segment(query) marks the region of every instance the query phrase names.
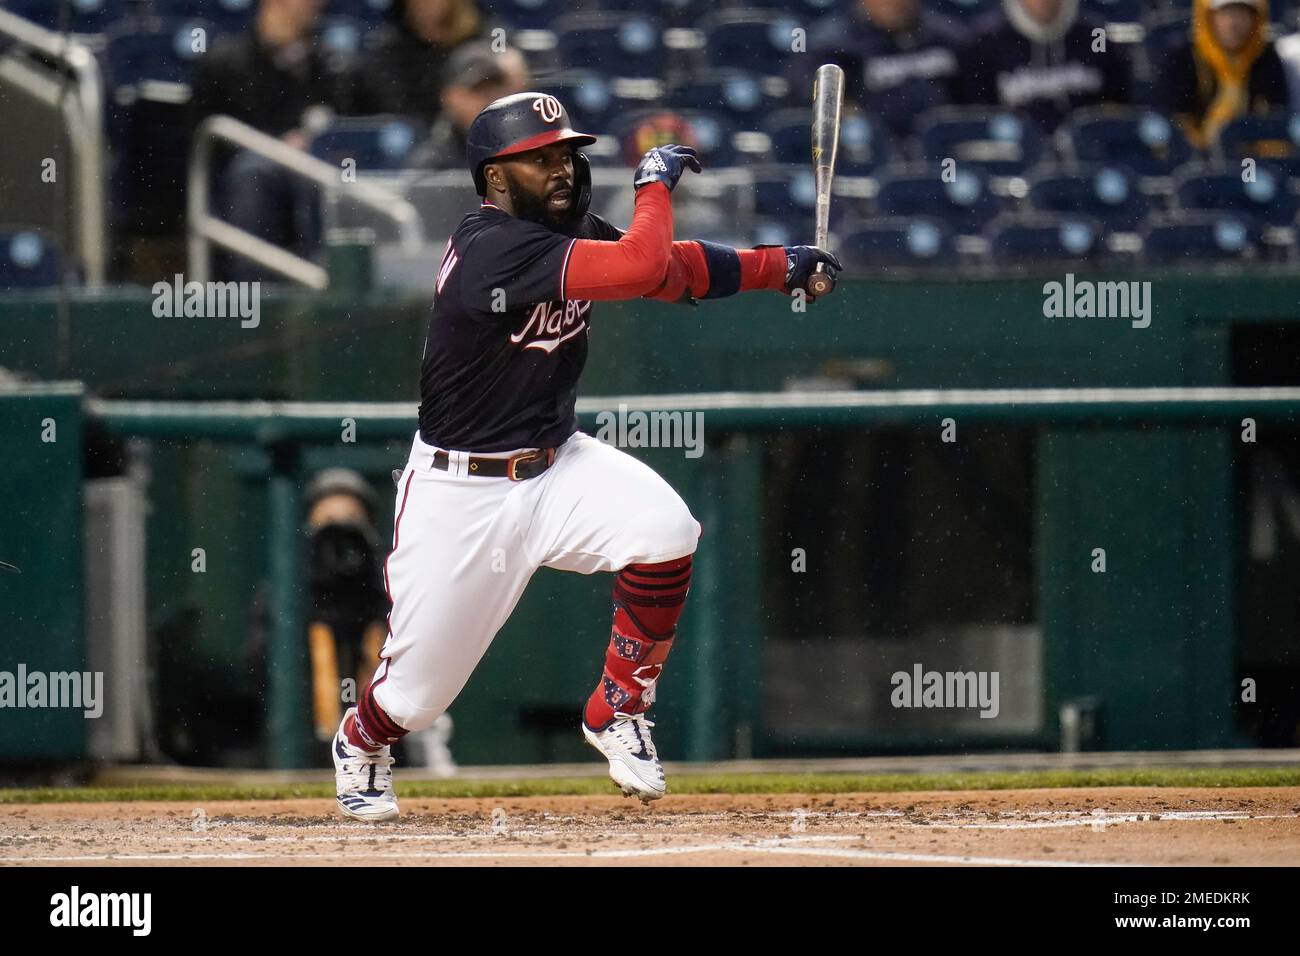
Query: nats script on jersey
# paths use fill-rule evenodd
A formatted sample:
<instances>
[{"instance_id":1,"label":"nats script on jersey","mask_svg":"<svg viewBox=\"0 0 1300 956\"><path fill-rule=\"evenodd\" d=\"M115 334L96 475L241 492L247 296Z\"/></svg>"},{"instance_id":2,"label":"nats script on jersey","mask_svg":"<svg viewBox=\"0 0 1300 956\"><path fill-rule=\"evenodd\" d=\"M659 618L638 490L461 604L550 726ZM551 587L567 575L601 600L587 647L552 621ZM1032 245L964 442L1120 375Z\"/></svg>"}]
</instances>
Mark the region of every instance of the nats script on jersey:
<instances>
[{"instance_id":1,"label":"nats script on jersey","mask_svg":"<svg viewBox=\"0 0 1300 956\"><path fill-rule=\"evenodd\" d=\"M587 357L592 302L565 299L564 281L569 255L576 238L616 241L623 233L595 214L588 213L570 236L537 223L517 218L486 202L478 211L465 217L452 236L439 267L436 290L424 350L421 377L420 434L424 442L441 448L478 452L500 452L521 448L558 446L577 430L575 407L577 385Z\"/></svg>"}]
</instances>

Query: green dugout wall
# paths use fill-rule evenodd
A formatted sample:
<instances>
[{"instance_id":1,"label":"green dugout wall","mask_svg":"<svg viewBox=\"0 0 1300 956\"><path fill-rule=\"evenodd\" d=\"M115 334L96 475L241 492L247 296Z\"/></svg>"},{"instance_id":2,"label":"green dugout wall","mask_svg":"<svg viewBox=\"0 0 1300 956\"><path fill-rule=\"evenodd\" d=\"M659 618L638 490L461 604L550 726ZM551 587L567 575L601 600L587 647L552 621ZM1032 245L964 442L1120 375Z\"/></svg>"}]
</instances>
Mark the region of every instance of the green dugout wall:
<instances>
[{"instance_id":1,"label":"green dugout wall","mask_svg":"<svg viewBox=\"0 0 1300 956\"><path fill-rule=\"evenodd\" d=\"M1100 698L1108 749L1198 747L1245 742L1236 728L1234 453L1240 428L1227 418L1169 423L1095 420L1032 427L1034 616L1043 633L1043 703L1038 730L1003 736L964 731L904 740L866 725L857 739L787 739L773 733L764 710L764 643L772 640L763 584L769 517L763 513L764 447L784 422L779 415L761 427L709 428L709 450L697 461L672 450L636 451L679 488L707 529L691 602L684 633L657 704L664 753L696 759L806 751L835 752L975 746L1056 747L1056 705L1077 698ZM689 309L652 303L602 306L595 319L585 396L768 389L811 379L871 389L1216 386L1230 384L1233 329L1300 322L1300 278L1268 274L1247 279L1209 276L1153 279L1151 326L1137 330L1122 318L1045 319L1041 280L842 283L836 294L797 315L784 297L751 295ZM89 394L114 399L361 401L410 402L412 426L426 302L378 292L358 297L266 295L258 329L241 329L237 319L155 319L144 291L72 303L65 313L38 297L0 304L6 368L83 381ZM204 748L205 729L239 713L251 740L268 717L273 680L293 685L291 661L279 661L275 677L248 667L250 606L270 574L272 502L293 505L296 477L333 462L358 466L386 493L386 472L406 455L404 438L367 435L363 424L357 445L317 444L285 459L276 441L153 438L148 603L165 675L163 720L183 718L197 758L296 763L314 759L311 741L285 744L286 723L269 746L232 758ZM593 684L608 630L608 581L542 571L454 710L456 757L466 763L580 758L582 741L558 728ZM1276 411L1261 417L1261 431L1294 435L1294 418ZM61 622L57 644L78 656L79 623ZM940 425L884 417L871 426L934 430ZM190 551L207 549L208 572L190 573ZM70 550L45 583L57 585L73 568ZM1106 549L1107 574L1090 570L1093 548ZM74 754L79 742L70 732L48 748ZM15 753L10 735L0 731L0 757Z\"/></svg>"}]
</instances>

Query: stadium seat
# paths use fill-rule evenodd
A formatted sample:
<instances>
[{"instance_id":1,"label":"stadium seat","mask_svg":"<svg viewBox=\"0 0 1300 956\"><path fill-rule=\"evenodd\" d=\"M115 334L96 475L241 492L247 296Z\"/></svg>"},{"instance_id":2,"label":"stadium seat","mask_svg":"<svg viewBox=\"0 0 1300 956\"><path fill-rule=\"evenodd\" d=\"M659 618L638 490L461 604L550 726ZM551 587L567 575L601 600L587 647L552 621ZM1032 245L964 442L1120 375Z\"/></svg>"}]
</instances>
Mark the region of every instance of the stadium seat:
<instances>
[{"instance_id":1,"label":"stadium seat","mask_svg":"<svg viewBox=\"0 0 1300 956\"><path fill-rule=\"evenodd\" d=\"M98 34L107 32L113 25L127 16L127 5L125 0L78 0L67 5L69 16L68 29L74 34ZM8 0L2 6L10 12L52 30L61 30L64 5L54 0Z\"/></svg>"},{"instance_id":2,"label":"stadium seat","mask_svg":"<svg viewBox=\"0 0 1300 956\"><path fill-rule=\"evenodd\" d=\"M1082 7L1084 12L1105 23L1140 23L1149 5L1144 0L1083 0Z\"/></svg>"},{"instance_id":3,"label":"stadium seat","mask_svg":"<svg viewBox=\"0 0 1300 956\"><path fill-rule=\"evenodd\" d=\"M146 234L175 227L179 220L190 143L188 115L193 67L198 56L191 45L195 28L210 29L208 21L151 19L140 23L122 24L110 32L104 56L108 106L108 131L113 150L113 196L119 223L134 232Z\"/></svg>"},{"instance_id":4,"label":"stadium seat","mask_svg":"<svg viewBox=\"0 0 1300 956\"><path fill-rule=\"evenodd\" d=\"M804 236L803 242L811 242L814 229L816 191L813 171L810 165L802 164L794 167L769 167L756 172L754 178L754 212L759 219L784 222L796 235ZM844 214L845 204L831 203L832 222Z\"/></svg>"},{"instance_id":5,"label":"stadium seat","mask_svg":"<svg viewBox=\"0 0 1300 956\"><path fill-rule=\"evenodd\" d=\"M836 170L840 174L854 176L867 176L888 163L891 155L891 147L887 133L873 118L860 113L846 113L842 120ZM808 108L792 107L775 112L763 123L763 130L771 139L773 156L776 162L790 164L809 163L811 154L811 139Z\"/></svg>"},{"instance_id":6,"label":"stadium seat","mask_svg":"<svg viewBox=\"0 0 1300 956\"><path fill-rule=\"evenodd\" d=\"M986 232L991 256L996 264L1004 266L1038 263L1083 263L1094 262L1105 257L1105 230L1099 222L1083 215L1046 213L1000 216L990 224Z\"/></svg>"},{"instance_id":7,"label":"stadium seat","mask_svg":"<svg viewBox=\"0 0 1300 956\"><path fill-rule=\"evenodd\" d=\"M941 268L955 266L959 260L952 231L941 221L925 218L901 218L887 217L837 232L836 253L847 268Z\"/></svg>"},{"instance_id":8,"label":"stadium seat","mask_svg":"<svg viewBox=\"0 0 1300 956\"><path fill-rule=\"evenodd\" d=\"M1151 216L1141 229L1143 242L1143 259L1149 264L1167 265L1200 261L1235 260L1254 257L1259 237L1258 228L1246 217L1230 213L1198 212L1175 212Z\"/></svg>"},{"instance_id":9,"label":"stadium seat","mask_svg":"<svg viewBox=\"0 0 1300 956\"><path fill-rule=\"evenodd\" d=\"M328 0L323 11L326 16L346 16L370 25L377 23L388 17L396 0ZM242 2L242 0L227 0L227 2Z\"/></svg>"},{"instance_id":10,"label":"stadium seat","mask_svg":"<svg viewBox=\"0 0 1300 956\"><path fill-rule=\"evenodd\" d=\"M950 182L944 182L936 166L928 164L923 167L905 167L887 170L881 175L876 205L881 214L888 216L939 218L960 235L980 234L989 221L1002 210L1002 201L988 190L986 174L972 168L959 166Z\"/></svg>"},{"instance_id":11,"label":"stadium seat","mask_svg":"<svg viewBox=\"0 0 1300 956\"><path fill-rule=\"evenodd\" d=\"M996 176L1019 176L1038 162L1043 152L1043 142L1036 125L1008 110L980 107L941 107L927 112L918 119L916 129L924 160L936 162L949 158L955 159L959 165L970 165Z\"/></svg>"},{"instance_id":12,"label":"stadium seat","mask_svg":"<svg viewBox=\"0 0 1300 956\"><path fill-rule=\"evenodd\" d=\"M311 155L337 166L347 159L355 160L357 171L361 173L404 169L408 157L423 135L423 131L414 120L398 117L369 117L352 119L338 119L313 139L310 148Z\"/></svg>"},{"instance_id":13,"label":"stadium seat","mask_svg":"<svg viewBox=\"0 0 1300 956\"><path fill-rule=\"evenodd\" d=\"M957 25L968 23L1000 8L999 0L926 0L926 5L939 16Z\"/></svg>"},{"instance_id":14,"label":"stadium seat","mask_svg":"<svg viewBox=\"0 0 1300 956\"><path fill-rule=\"evenodd\" d=\"M627 104L619 100L609 80L600 73L590 70L572 70L539 80L531 88L557 97L564 105L575 127L586 132L599 133L611 129Z\"/></svg>"},{"instance_id":15,"label":"stadium seat","mask_svg":"<svg viewBox=\"0 0 1300 956\"><path fill-rule=\"evenodd\" d=\"M346 57L355 57L360 54L367 26L363 22L351 17L341 16L322 17L317 30L321 44L328 52Z\"/></svg>"},{"instance_id":16,"label":"stadium seat","mask_svg":"<svg viewBox=\"0 0 1300 956\"><path fill-rule=\"evenodd\" d=\"M490 5L490 13L515 29L555 29L553 24L572 9L573 4L560 0L496 0L489 5L479 4L481 9L486 14ZM642 16L646 15L646 6L643 2L638 10L631 11Z\"/></svg>"},{"instance_id":17,"label":"stadium seat","mask_svg":"<svg viewBox=\"0 0 1300 956\"><path fill-rule=\"evenodd\" d=\"M1028 200L1034 210L1043 213L1080 214L1099 221L1112 230L1134 231L1151 210L1151 200L1138 189L1135 176L1123 167L1093 166L1071 170L1049 167L1033 171L1029 177Z\"/></svg>"},{"instance_id":18,"label":"stadium seat","mask_svg":"<svg viewBox=\"0 0 1300 956\"><path fill-rule=\"evenodd\" d=\"M735 70L720 70L706 72L671 87L668 93L668 104L674 108L712 110L723 112L742 127L757 130L762 124L763 118L779 106L774 98L766 92L761 78L745 71Z\"/></svg>"},{"instance_id":19,"label":"stadium seat","mask_svg":"<svg viewBox=\"0 0 1300 956\"><path fill-rule=\"evenodd\" d=\"M208 22L220 33L240 32L252 26L257 7L257 0L154 0L151 11L165 18L201 18Z\"/></svg>"},{"instance_id":20,"label":"stadium seat","mask_svg":"<svg viewBox=\"0 0 1300 956\"><path fill-rule=\"evenodd\" d=\"M735 137L738 131L736 125L725 115L702 110L678 110L666 111L656 108L642 108L623 117L613 126L612 133L620 140L624 162L637 158L653 146L669 142L679 141L683 138L676 134L654 137L655 141L645 140L633 143L630 138L634 129L651 117L667 113L687 124L691 132L690 142L695 145L705 169L715 169L736 165L742 160L742 153L737 148Z\"/></svg>"},{"instance_id":21,"label":"stadium seat","mask_svg":"<svg viewBox=\"0 0 1300 956\"><path fill-rule=\"evenodd\" d=\"M1227 125L1220 134L1219 149L1224 162L1239 169L1241 160L1248 157L1264 162L1290 177L1300 177L1300 114L1278 112L1265 115L1242 116Z\"/></svg>"},{"instance_id":22,"label":"stadium seat","mask_svg":"<svg viewBox=\"0 0 1300 956\"><path fill-rule=\"evenodd\" d=\"M1300 207L1300 200L1291 190L1287 179L1276 170L1261 163L1256 168L1253 181L1243 181L1242 169L1233 167L1192 168L1175 176L1175 199L1183 210L1196 211L1236 212L1262 224L1277 225L1290 224Z\"/></svg>"},{"instance_id":23,"label":"stadium seat","mask_svg":"<svg viewBox=\"0 0 1300 956\"><path fill-rule=\"evenodd\" d=\"M564 68L594 70L618 77L659 77L663 71L665 54L662 39L662 27L658 20L647 17L597 13L564 16L554 24L560 61Z\"/></svg>"},{"instance_id":24,"label":"stadium seat","mask_svg":"<svg viewBox=\"0 0 1300 956\"><path fill-rule=\"evenodd\" d=\"M63 271L63 258L57 246L39 230L23 229L0 229L0 290L34 289L58 285Z\"/></svg>"},{"instance_id":25,"label":"stadium seat","mask_svg":"<svg viewBox=\"0 0 1300 956\"><path fill-rule=\"evenodd\" d=\"M717 7L716 4L707 0L659 0L649 9L652 14L662 20L667 27L690 27ZM609 13L645 15L647 11L647 3L643 0L589 0L589 9Z\"/></svg>"},{"instance_id":26,"label":"stadium seat","mask_svg":"<svg viewBox=\"0 0 1300 956\"><path fill-rule=\"evenodd\" d=\"M1148 14L1144 20L1145 34L1142 44L1153 67L1159 69L1161 62L1170 51L1190 39L1191 21L1190 12L1175 9L1158 9Z\"/></svg>"},{"instance_id":27,"label":"stadium seat","mask_svg":"<svg viewBox=\"0 0 1300 956\"><path fill-rule=\"evenodd\" d=\"M1191 156L1191 148L1180 130L1168 118L1157 112L1139 108L1104 106L1076 110L1057 131L1060 150L1076 162L1125 166L1140 176L1168 176Z\"/></svg>"},{"instance_id":28,"label":"stadium seat","mask_svg":"<svg viewBox=\"0 0 1300 956\"><path fill-rule=\"evenodd\" d=\"M709 65L718 69L744 69L771 76L782 76L793 59L806 54L793 52L797 29L807 29L807 24L788 12L778 11L745 10L741 11L726 11L711 15L698 25L704 36L704 48Z\"/></svg>"}]
</instances>

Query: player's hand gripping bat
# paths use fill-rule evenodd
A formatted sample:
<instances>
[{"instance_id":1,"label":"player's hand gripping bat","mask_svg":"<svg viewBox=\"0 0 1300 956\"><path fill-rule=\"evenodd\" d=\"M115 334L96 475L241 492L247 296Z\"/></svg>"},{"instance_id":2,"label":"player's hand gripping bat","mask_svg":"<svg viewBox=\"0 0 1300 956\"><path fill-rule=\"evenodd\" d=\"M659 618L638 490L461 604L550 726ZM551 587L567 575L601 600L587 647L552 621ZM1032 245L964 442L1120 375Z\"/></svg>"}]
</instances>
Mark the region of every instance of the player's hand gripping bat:
<instances>
[{"instance_id":1,"label":"player's hand gripping bat","mask_svg":"<svg viewBox=\"0 0 1300 956\"><path fill-rule=\"evenodd\" d=\"M812 159L814 168L816 189L815 222L815 246L827 252L830 202L841 120L844 80L843 70L835 64L823 64L816 72L813 89L813 108L811 130ZM818 265L807 281L806 291L813 296L826 295L834 289L835 281L833 273L827 272L823 263Z\"/></svg>"}]
</instances>

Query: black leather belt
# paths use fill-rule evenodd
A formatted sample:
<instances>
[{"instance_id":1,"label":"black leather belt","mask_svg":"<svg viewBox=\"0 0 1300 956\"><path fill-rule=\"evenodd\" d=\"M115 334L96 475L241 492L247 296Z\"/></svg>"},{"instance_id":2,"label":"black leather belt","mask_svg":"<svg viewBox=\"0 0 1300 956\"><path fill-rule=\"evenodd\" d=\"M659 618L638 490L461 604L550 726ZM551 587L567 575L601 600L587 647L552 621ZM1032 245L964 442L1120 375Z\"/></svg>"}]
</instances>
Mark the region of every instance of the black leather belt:
<instances>
[{"instance_id":1,"label":"black leather belt","mask_svg":"<svg viewBox=\"0 0 1300 956\"><path fill-rule=\"evenodd\" d=\"M471 455L468 460L468 473L473 476L488 477L506 477L514 481L524 480L543 474L555 461L555 448L550 448L525 452L506 458L490 458ZM449 456L446 451L438 450L434 452L432 467L445 471L449 470Z\"/></svg>"}]
</instances>

